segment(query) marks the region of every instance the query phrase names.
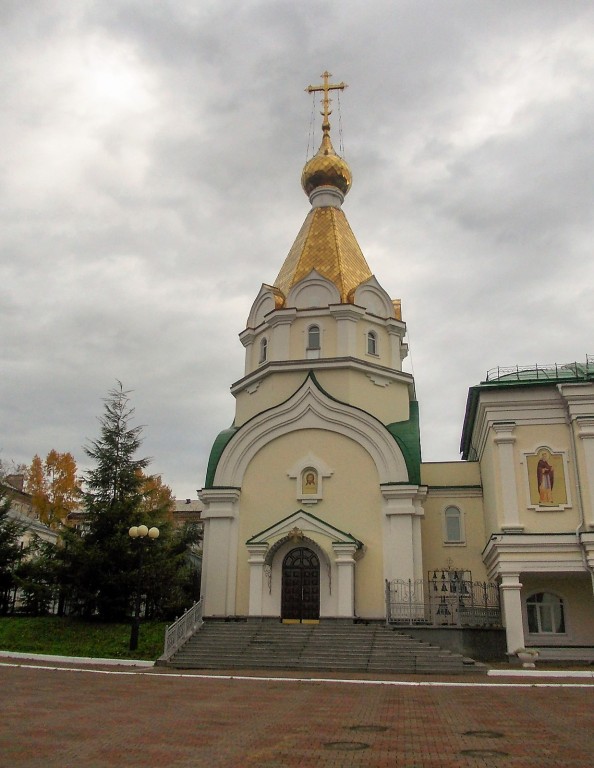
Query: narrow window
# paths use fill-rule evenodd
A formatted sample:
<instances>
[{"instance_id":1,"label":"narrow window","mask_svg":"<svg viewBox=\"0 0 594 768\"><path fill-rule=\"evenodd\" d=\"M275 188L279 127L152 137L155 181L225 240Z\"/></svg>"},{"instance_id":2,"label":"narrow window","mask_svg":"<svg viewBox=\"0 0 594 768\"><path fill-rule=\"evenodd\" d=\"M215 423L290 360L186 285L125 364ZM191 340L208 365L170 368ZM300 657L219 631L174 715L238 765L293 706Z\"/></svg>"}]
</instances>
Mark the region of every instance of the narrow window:
<instances>
[{"instance_id":1,"label":"narrow window","mask_svg":"<svg viewBox=\"0 0 594 768\"><path fill-rule=\"evenodd\" d=\"M266 336L260 340L260 354L259 363L266 362L267 358L267 350L268 342Z\"/></svg>"},{"instance_id":2,"label":"narrow window","mask_svg":"<svg viewBox=\"0 0 594 768\"><path fill-rule=\"evenodd\" d=\"M529 633L565 633L564 608L563 600L554 594L544 592L532 595L526 602L528 625Z\"/></svg>"},{"instance_id":3,"label":"narrow window","mask_svg":"<svg viewBox=\"0 0 594 768\"><path fill-rule=\"evenodd\" d=\"M377 355L377 336L375 332L369 331L367 335L367 353L371 355Z\"/></svg>"},{"instance_id":4,"label":"narrow window","mask_svg":"<svg viewBox=\"0 0 594 768\"><path fill-rule=\"evenodd\" d=\"M320 328L316 325L311 325L308 330L308 334L307 349L312 350L316 350L320 349Z\"/></svg>"},{"instance_id":5,"label":"narrow window","mask_svg":"<svg viewBox=\"0 0 594 768\"><path fill-rule=\"evenodd\" d=\"M464 540L462 526L462 516L459 508L452 506L451 507L447 507L444 513L445 521L445 543L463 543Z\"/></svg>"}]
</instances>

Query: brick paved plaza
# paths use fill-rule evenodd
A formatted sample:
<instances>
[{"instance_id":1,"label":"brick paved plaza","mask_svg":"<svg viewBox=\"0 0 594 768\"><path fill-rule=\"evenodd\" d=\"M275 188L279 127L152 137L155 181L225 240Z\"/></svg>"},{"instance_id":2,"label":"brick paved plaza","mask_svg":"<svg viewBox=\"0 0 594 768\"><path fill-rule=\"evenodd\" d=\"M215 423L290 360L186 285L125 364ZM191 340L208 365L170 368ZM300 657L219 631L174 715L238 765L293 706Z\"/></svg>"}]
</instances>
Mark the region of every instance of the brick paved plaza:
<instances>
[{"instance_id":1,"label":"brick paved plaza","mask_svg":"<svg viewBox=\"0 0 594 768\"><path fill-rule=\"evenodd\" d=\"M194 674L178 674L156 668L87 668L5 660L0 666L0 766L14 768L143 766L235 768L240 766L320 768L349 766L414 768L497 767L565 768L590 766L594 761L594 685L578 681L517 681L506 678L481 679L409 678L375 684L361 675L349 682L321 680L308 681L211 678Z\"/></svg>"}]
</instances>

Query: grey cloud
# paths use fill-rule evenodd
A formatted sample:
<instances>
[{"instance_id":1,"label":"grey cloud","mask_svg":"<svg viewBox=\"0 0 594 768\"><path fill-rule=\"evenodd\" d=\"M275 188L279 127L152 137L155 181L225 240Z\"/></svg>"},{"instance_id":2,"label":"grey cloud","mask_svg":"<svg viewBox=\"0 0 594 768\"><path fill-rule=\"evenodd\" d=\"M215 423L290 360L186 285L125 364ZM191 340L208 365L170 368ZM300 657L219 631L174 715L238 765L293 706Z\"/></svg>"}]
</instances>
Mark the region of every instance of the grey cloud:
<instances>
[{"instance_id":1,"label":"grey cloud","mask_svg":"<svg viewBox=\"0 0 594 768\"><path fill-rule=\"evenodd\" d=\"M421 407L424 458L432 460L456 458L467 389L497 364L564 361L591 353L591 199L593 114L591 39L594 9L583 3L353 2L148 3L132 0L38 3L2 3L0 37L4 53L0 137L7 148L0 176L0 446L3 458L25 461L52 448L71 451L84 463L83 443L97 434L101 400L117 378L132 390L138 422L146 425L144 451L179 496L191 496L203 483L209 447L217 432L232 422L234 401L227 388L243 374L243 348L237 338L261 283L273 281L309 208L299 185L312 103L302 90L327 68L350 85L341 98L342 128L355 183L343 207L372 269L391 295L402 299ZM339 112L334 102L333 136L338 146ZM517 99L511 122L503 120L512 96Z\"/></svg>"}]
</instances>

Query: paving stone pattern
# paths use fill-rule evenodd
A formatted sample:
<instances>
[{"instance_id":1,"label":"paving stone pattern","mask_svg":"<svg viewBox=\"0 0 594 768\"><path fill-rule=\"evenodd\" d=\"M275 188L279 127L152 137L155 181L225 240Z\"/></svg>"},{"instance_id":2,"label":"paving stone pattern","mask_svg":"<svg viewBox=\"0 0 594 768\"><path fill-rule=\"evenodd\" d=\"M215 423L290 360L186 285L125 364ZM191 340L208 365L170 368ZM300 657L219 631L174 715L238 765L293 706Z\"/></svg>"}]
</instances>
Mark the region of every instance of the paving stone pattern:
<instances>
[{"instance_id":1,"label":"paving stone pattern","mask_svg":"<svg viewBox=\"0 0 594 768\"><path fill-rule=\"evenodd\" d=\"M507 768L572 768L590 766L594 763L594 684L578 687L486 684L483 676L452 687L402 687L342 682L208 678L160 670L99 673L99 669L70 670L0 664L0 767L5 768L141 767L208 768L340 768L353 766L369 768ZM460 678L438 678L442 682L459 682Z\"/></svg>"}]
</instances>

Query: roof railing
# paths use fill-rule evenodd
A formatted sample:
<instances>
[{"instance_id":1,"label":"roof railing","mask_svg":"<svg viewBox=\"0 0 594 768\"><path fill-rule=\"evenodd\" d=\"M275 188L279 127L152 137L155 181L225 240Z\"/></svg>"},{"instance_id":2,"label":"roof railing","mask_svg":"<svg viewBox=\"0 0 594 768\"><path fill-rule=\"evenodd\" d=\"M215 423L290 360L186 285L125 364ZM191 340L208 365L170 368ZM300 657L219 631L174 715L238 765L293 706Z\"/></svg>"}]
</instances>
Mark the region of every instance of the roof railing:
<instances>
[{"instance_id":1,"label":"roof railing","mask_svg":"<svg viewBox=\"0 0 594 768\"><path fill-rule=\"evenodd\" d=\"M539 364L520 366L503 367L499 366L487 371L485 383L497 381L537 381L548 380L553 381L561 379L586 379L594 377L594 355L587 355L585 363L579 362L560 364L555 363L549 364Z\"/></svg>"}]
</instances>

